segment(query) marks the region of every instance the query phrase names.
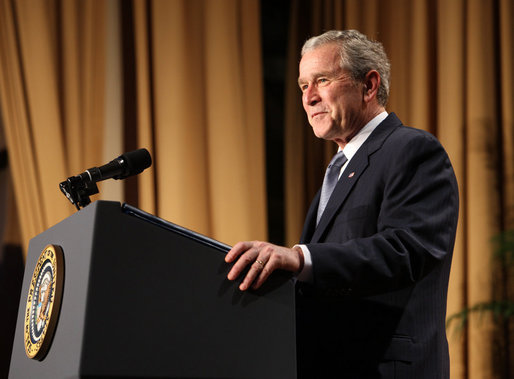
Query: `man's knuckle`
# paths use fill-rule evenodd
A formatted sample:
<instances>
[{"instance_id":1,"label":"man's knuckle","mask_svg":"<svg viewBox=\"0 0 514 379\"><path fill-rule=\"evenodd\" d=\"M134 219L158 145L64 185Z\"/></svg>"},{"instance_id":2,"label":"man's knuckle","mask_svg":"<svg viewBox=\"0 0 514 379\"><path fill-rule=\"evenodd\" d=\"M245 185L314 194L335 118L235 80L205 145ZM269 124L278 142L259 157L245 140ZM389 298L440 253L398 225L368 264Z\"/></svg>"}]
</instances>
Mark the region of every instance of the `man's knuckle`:
<instances>
[{"instance_id":1,"label":"man's knuckle","mask_svg":"<svg viewBox=\"0 0 514 379\"><path fill-rule=\"evenodd\" d=\"M273 246L271 245L267 245L263 247L263 253L264 251L267 255L272 256L274 253L275 252Z\"/></svg>"},{"instance_id":2,"label":"man's knuckle","mask_svg":"<svg viewBox=\"0 0 514 379\"><path fill-rule=\"evenodd\" d=\"M281 259L279 255L275 254L273 254L272 256L271 254L269 261L271 265L275 266L279 263Z\"/></svg>"}]
</instances>

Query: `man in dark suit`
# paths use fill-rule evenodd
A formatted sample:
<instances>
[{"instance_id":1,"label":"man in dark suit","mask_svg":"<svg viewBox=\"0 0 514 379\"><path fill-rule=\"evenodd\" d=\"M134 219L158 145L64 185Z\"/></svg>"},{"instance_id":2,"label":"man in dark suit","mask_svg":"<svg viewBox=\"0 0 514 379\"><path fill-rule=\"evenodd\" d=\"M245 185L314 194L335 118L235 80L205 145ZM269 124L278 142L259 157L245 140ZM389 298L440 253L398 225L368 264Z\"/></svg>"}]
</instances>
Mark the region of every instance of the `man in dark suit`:
<instances>
[{"instance_id":1,"label":"man in dark suit","mask_svg":"<svg viewBox=\"0 0 514 379\"><path fill-rule=\"evenodd\" d=\"M381 44L355 31L332 31L308 40L303 47L298 83L303 94L302 102L316 137L334 141L340 149L328 169L322 188L313 201L307 215L300 244L290 249L258 241L240 242L227 254L226 262L235 262L227 277L233 281L249 265L249 270L240 285L240 289L258 288L277 269L294 272L297 276L297 337L299 378L449 378L449 359L445 328L447 289L458 215L458 188L450 161L440 143L429 133L404 126L395 115L384 112L389 90L389 62Z\"/></svg>"}]
</instances>

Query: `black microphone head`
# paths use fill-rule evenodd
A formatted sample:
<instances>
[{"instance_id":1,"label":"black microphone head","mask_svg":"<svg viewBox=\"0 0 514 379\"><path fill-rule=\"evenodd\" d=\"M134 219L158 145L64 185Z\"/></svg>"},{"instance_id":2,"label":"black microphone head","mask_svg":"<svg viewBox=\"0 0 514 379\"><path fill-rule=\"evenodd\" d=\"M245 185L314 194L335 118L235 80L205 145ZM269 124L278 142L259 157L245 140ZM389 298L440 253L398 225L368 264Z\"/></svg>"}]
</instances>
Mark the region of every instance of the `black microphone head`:
<instances>
[{"instance_id":1,"label":"black microphone head","mask_svg":"<svg viewBox=\"0 0 514 379\"><path fill-rule=\"evenodd\" d=\"M122 175L120 175L119 179L125 178L129 176L136 175L140 173L147 168L151 166L152 162L151 156L147 149L143 148L134 151L125 153L118 158L123 160L125 169Z\"/></svg>"}]
</instances>

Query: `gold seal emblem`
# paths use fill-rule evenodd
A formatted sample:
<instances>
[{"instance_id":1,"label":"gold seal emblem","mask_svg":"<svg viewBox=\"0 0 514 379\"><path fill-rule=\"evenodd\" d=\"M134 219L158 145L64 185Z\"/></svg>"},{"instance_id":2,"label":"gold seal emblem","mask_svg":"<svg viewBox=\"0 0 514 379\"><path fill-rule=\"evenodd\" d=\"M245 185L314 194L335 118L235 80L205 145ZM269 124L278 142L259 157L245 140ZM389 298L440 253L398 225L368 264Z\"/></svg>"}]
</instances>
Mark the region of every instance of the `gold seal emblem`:
<instances>
[{"instance_id":1,"label":"gold seal emblem","mask_svg":"<svg viewBox=\"0 0 514 379\"><path fill-rule=\"evenodd\" d=\"M27 298L24 328L24 342L26 354L29 358L42 360L47 352L53 336L58 317L62 294L64 269L62 249L56 245L47 245L40 255L33 273Z\"/></svg>"}]
</instances>

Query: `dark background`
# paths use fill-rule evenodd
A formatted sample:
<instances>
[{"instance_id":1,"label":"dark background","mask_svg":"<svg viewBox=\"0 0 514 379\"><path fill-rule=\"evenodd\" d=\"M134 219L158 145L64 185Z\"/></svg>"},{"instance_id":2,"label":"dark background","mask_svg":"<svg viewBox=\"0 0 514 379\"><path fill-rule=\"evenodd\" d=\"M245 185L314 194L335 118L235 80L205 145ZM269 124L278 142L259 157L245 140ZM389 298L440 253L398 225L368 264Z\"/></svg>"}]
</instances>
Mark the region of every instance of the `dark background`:
<instances>
[{"instance_id":1,"label":"dark background","mask_svg":"<svg viewBox=\"0 0 514 379\"><path fill-rule=\"evenodd\" d=\"M261 25L263 60L264 84L265 121L266 135L266 169L268 212L268 237L270 242L278 244L284 244L285 237L284 216L284 167L276 162L284 162L284 115L285 95L284 91L285 81L286 57L289 28L290 1L261 0Z\"/></svg>"}]
</instances>

